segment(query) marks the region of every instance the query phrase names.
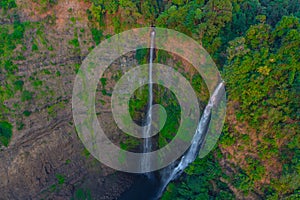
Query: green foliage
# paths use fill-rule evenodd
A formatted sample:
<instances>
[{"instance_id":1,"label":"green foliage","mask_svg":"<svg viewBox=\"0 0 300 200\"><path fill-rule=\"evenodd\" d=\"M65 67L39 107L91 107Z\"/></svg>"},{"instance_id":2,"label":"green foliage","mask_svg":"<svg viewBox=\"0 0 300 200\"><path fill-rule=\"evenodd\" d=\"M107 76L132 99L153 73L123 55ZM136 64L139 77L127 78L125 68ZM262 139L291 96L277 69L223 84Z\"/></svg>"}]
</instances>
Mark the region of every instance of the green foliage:
<instances>
[{"instance_id":1,"label":"green foliage","mask_svg":"<svg viewBox=\"0 0 300 200\"><path fill-rule=\"evenodd\" d=\"M192 78L191 85L192 85L195 92L200 99L200 100L204 102L208 101L209 96L207 95L209 95L207 91L206 86L200 74L196 73L198 74L194 74Z\"/></svg>"},{"instance_id":2,"label":"green foliage","mask_svg":"<svg viewBox=\"0 0 300 200\"><path fill-rule=\"evenodd\" d=\"M226 82L226 89L229 101L235 105L234 111L238 122L228 121L225 125L219 143L221 148L227 148L239 144L239 149L248 149L251 144L256 146L255 152L251 152L251 157L247 154L243 168L235 171L227 180L239 191L243 192L245 196L253 191L260 194L262 199L299 199L300 185L299 122L299 92L300 78L299 65L300 27L299 23L300 11L300 5L298 0L204 0L137 1L123 0L118 1L93 0L87 15L92 23L91 30L93 38L96 44L110 35L103 35L106 26L117 33L130 28L144 25L155 24L155 26L171 28L182 32L194 38L206 48L223 72ZM0 6L13 20L13 24L0 24L0 73L4 78L0 85L0 139L3 146L8 146L12 133L12 125L7 122L6 116L15 117L7 114L18 108L18 104L14 102L13 109L5 104L11 98L21 95L21 102L30 101L33 97L33 92L23 89L25 78L15 76L18 72L17 60L25 60L23 52L28 48L23 43L27 23L20 23L19 17L8 10L17 6L14 0L1 0ZM181 177L180 181L170 184L162 199L234 199L233 195L228 186L219 179L225 177L216 158L221 159L222 154L216 150L203 160L198 159L186 169L185 176ZM174 136L178 127L180 112L177 99L170 91L157 87L154 101L165 105L168 116L166 125L158 136L158 143L159 147L166 145ZM130 113L133 119L141 123L147 106L147 87L139 89L129 101ZM262 165L269 159L278 159L283 168L282 173L272 176L271 183L262 187L259 180L271 173ZM195 75L189 79L201 101L207 100L208 96L204 89L205 84L199 75ZM31 47L32 51L36 51L48 42L44 36L45 32L43 27L38 27ZM258 140L256 145L251 140L250 133L246 132L241 133L235 128L241 121L256 130ZM121 144L121 148L129 150L135 148L141 143L137 140L127 137ZM139 64L147 63L148 49L136 50L136 58ZM33 0L39 4L41 12L56 4L57 0ZM80 189L75 192L74 199L91 199L90 192ZM48 114L52 117L56 116L56 112L66 105L60 104L47 107ZM170 55L158 49L156 56L158 62L166 62ZM34 78L29 78L34 89L39 89L43 82ZM76 34L69 44L77 50L81 48ZM64 184L66 178L62 175L57 175L58 184L53 186L53 190L57 190L58 186ZM111 95L105 90L106 79L101 79L102 88L101 92L105 95ZM54 71L46 69L41 72L49 78ZM16 128L20 130L24 127L23 123L17 120ZM25 110L22 115L29 116L32 112ZM81 64L76 64L74 68L76 73ZM86 149L83 153L88 158L89 153ZM49 16L47 23L56 18ZM46 47L50 51L54 50L52 46ZM75 22L76 18L71 16L71 20ZM119 73L113 79L118 79ZM62 75L57 71L56 76Z\"/></svg>"},{"instance_id":3,"label":"green foliage","mask_svg":"<svg viewBox=\"0 0 300 200\"><path fill-rule=\"evenodd\" d=\"M98 45L103 37L103 35L102 31L94 28L91 29L91 30L93 38L96 44Z\"/></svg>"},{"instance_id":4,"label":"green foliage","mask_svg":"<svg viewBox=\"0 0 300 200\"><path fill-rule=\"evenodd\" d=\"M52 185L51 185L49 189L50 189L51 192L55 192L57 190L57 186L58 185L54 184Z\"/></svg>"},{"instance_id":5,"label":"green foliage","mask_svg":"<svg viewBox=\"0 0 300 200\"><path fill-rule=\"evenodd\" d=\"M75 193L74 197L70 199L75 200L92 200L91 194L89 190L85 190L85 189L80 188L76 190Z\"/></svg>"},{"instance_id":6,"label":"green foliage","mask_svg":"<svg viewBox=\"0 0 300 200\"><path fill-rule=\"evenodd\" d=\"M186 1L184 5L181 1L173 1L166 6L164 11L156 19L156 26L171 28L187 34L200 41L218 63L220 68L224 68L226 84L229 100L236 103L235 113L238 120L247 123L260 134L264 135L262 141L258 141L257 148L259 158L247 158L248 165L232 180L237 188L247 194L257 188L256 184L265 176L266 170L260 161L275 158L287 147L279 147L277 141L288 141L295 136L299 127L299 87L300 83L299 62L300 31L299 22L299 4L297 0L288 1L284 0L273 1L265 0L259 1L255 0L239 1L212 1ZM220 142L221 146L225 148L240 143L245 147L253 144L248 133L239 133L231 127L232 121L225 125ZM278 198L292 196L294 191L298 191L297 185L298 178L295 174L295 170L291 170L278 182L274 186L270 186ZM178 195L172 184L168 190L165 199L180 198L185 199ZM298 168L292 165L289 156L283 161L294 169ZM185 188L183 192L186 197L195 195ZM162 63L164 58L158 50L157 60ZM195 75L193 84L202 85ZM160 143L167 143L163 138L159 138ZM290 154L296 150L286 150Z\"/></svg>"},{"instance_id":7,"label":"green foliage","mask_svg":"<svg viewBox=\"0 0 300 200\"><path fill-rule=\"evenodd\" d=\"M24 116L28 116L27 117L31 115L31 112L27 110L26 110L23 112Z\"/></svg>"},{"instance_id":8,"label":"green foliage","mask_svg":"<svg viewBox=\"0 0 300 200\"><path fill-rule=\"evenodd\" d=\"M140 9L140 13L142 13L143 17L146 19L150 20L152 23L155 19L156 14L157 16L158 10L157 8L160 6L158 6L156 1L146 0L147 1L143 1L140 8L138 9Z\"/></svg>"},{"instance_id":9,"label":"green foliage","mask_svg":"<svg viewBox=\"0 0 300 200\"><path fill-rule=\"evenodd\" d=\"M91 5L94 6L99 10L93 14L100 16L99 15L99 13L103 13L105 12L109 14L113 14L117 12L119 3L117 0L106 1L104 0L92 0L93 4Z\"/></svg>"},{"instance_id":10,"label":"green foliage","mask_svg":"<svg viewBox=\"0 0 300 200\"><path fill-rule=\"evenodd\" d=\"M88 11L89 20L94 22L94 27L98 27L113 26L115 33L119 33L123 30L127 30L130 27L135 27L140 26L138 21L142 19L146 21L145 24L149 24L149 22L153 22L158 12L158 6L156 1L147 0L143 1L115 0L110 1L98 0L92 0L92 4ZM105 25L105 19L111 23Z\"/></svg>"},{"instance_id":11,"label":"green foliage","mask_svg":"<svg viewBox=\"0 0 300 200\"><path fill-rule=\"evenodd\" d=\"M222 30L232 19L232 3L228 0L212 0L208 1L188 1L184 4L177 6L173 5L160 14L156 20L156 25L158 26L170 28L177 30L186 34L193 37L194 39L199 40L209 53L214 53L219 51L224 39L223 35L227 36L228 34L224 34L220 37ZM175 2L181 2L180 0Z\"/></svg>"},{"instance_id":12,"label":"green foliage","mask_svg":"<svg viewBox=\"0 0 300 200\"><path fill-rule=\"evenodd\" d=\"M180 115L180 109L179 104L174 94L170 91L164 88L160 85L154 84L154 92L153 90L154 98L154 102L157 104L161 104L165 109L167 113L167 117L165 125L159 133L159 139L158 137L159 146L162 147L166 145L173 138L177 131L179 125ZM143 120L140 119L145 119L146 114L147 110L148 100L148 85L136 90L129 102L129 110L131 117L139 123L142 124Z\"/></svg>"},{"instance_id":13,"label":"green foliage","mask_svg":"<svg viewBox=\"0 0 300 200\"><path fill-rule=\"evenodd\" d=\"M232 131L229 130L229 125L225 123L222 131L222 134L219 140L219 144L224 147L227 147L232 145L235 144L236 140L236 139L233 134Z\"/></svg>"},{"instance_id":14,"label":"green foliage","mask_svg":"<svg viewBox=\"0 0 300 200\"><path fill-rule=\"evenodd\" d=\"M259 180L263 177L264 177L265 173L265 169L263 165L261 165L260 161L251 157L247 157L246 160L248 165L247 172L248 175L250 179L254 181Z\"/></svg>"},{"instance_id":15,"label":"green foliage","mask_svg":"<svg viewBox=\"0 0 300 200\"><path fill-rule=\"evenodd\" d=\"M100 78L100 81L103 88L105 87L107 82L107 78Z\"/></svg>"},{"instance_id":16,"label":"green foliage","mask_svg":"<svg viewBox=\"0 0 300 200\"><path fill-rule=\"evenodd\" d=\"M136 148L141 144L140 141L135 138L131 137L126 137L123 142L122 140L120 144L121 149L128 150L126 151L131 150L132 150Z\"/></svg>"},{"instance_id":17,"label":"green foliage","mask_svg":"<svg viewBox=\"0 0 300 200\"><path fill-rule=\"evenodd\" d=\"M57 77L61 76L61 72L60 71L56 71L56 75Z\"/></svg>"},{"instance_id":18,"label":"green foliage","mask_svg":"<svg viewBox=\"0 0 300 200\"><path fill-rule=\"evenodd\" d=\"M52 45L47 48L49 51L53 51L54 49Z\"/></svg>"},{"instance_id":19,"label":"green foliage","mask_svg":"<svg viewBox=\"0 0 300 200\"><path fill-rule=\"evenodd\" d=\"M162 198L162 199L166 200L171 199L212 199L235 199L232 193L229 189L224 183L219 181L219 178L223 175L220 167L217 161L214 157L213 154L209 154L208 156L202 159L197 159L191 164L189 166L184 172L188 174L185 178L182 178L180 182L175 182L170 184L167 189Z\"/></svg>"},{"instance_id":20,"label":"green foliage","mask_svg":"<svg viewBox=\"0 0 300 200\"><path fill-rule=\"evenodd\" d=\"M172 3L178 5L179 5L179 6L184 4L184 0L172 0Z\"/></svg>"},{"instance_id":21,"label":"green foliage","mask_svg":"<svg viewBox=\"0 0 300 200\"><path fill-rule=\"evenodd\" d=\"M17 23L15 23L14 26L14 30L11 36L11 39L19 41L19 40L23 39L25 30L25 24Z\"/></svg>"},{"instance_id":22,"label":"green foliage","mask_svg":"<svg viewBox=\"0 0 300 200\"><path fill-rule=\"evenodd\" d=\"M1 144L7 147L11 139L12 135L12 128L13 128L11 124L9 122L3 121L1 122L0 123L0 147L1 145Z\"/></svg>"},{"instance_id":23,"label":"green foliage","mask_svg":"<svg viewBox=\"0 0 300 200\"><path fill-rule=\"evenodd\" d=\"M71 163L71 161L72 160L68 159L65 161L65 165L66 163L67 165Z\"/></svg>"},{"instance_id":24,"label":"green foliage","mask_svg":"<svg viewBox=\"0 0 300 200\"><path fill-rule=\"evenodd\" d=\"M101 25L103 25L103 18L105 14L115 14L117 11L119 7L119 2L120 4L123 3L116 0L109 1L99 0L92 0L92 4L89 10L90 16L90 18L94 20L100 24Z\"/></svg>"},{"instance_id":25,"label":"green foliage","mask_svg":"<svg viewBox=\"0 0 300 200\"><path fill-rule=\"evenodd\" d=\"M1 25L0 34L0 59L1 57L0 64L0 72L5 70L7 72L11 74L17 71L17 67L12 61L13 54L13 50L15 49L17 44L21 44L24 35L25 29L25 24L17 23L16 23L12 26L7 26ZM12 29L13 31L10 30Z\"/></svg>"},{"instance_id":26,"label":"green foliage","mask_svg":"<svg viewBox=\"0 0 300 200\"><path fill-rule=\"evenodd\" d=\"M88 151L85 147L82 153L86 158L90 157L91 153L89 151L89 149Z\"/></svg>"},{"instance_id":27,"label":"green foliage","mask_svg":"<svg viewBox=\"0 0 300 200\"><path fill-rule=\"evenodd\" d=\"M271 193L268 198L271 199L278 199L289 196L300 187L300 177L296 175L299 171L290 159L291 153L297 156L297 150L299 146L296 149L290 150L282 146L280 150L276 141L283 138L287 141L291 140L297 133L296 129L300 129L296 121L300 119L297 111L299 104L295 103L299 89L299 73L296 72L300 65L299 49L300 45L300 38L299 33L300 27L298 18L291 16L285 16L273 27L265 23L264 17L260 16L255 19L259 19L260 23L251 26L246 32L245 37L239 37L229 43L227 51L228 59L224 68L228 95L230 100L238 103L238 108L236 112L238 121L247 121L256 131L264 133L262 138L257 145L259 159L248 157L246 159L248 166L243 169L245 170L234 178L235 187L247 194L255 189L255 183L265 176L266 171L265 167L261 164L261 160L275 159L282 151L282 156L289 159L284 159L283 163L288 166L288 170L284 171L279 179L274 179L270 185ZM249 137L242 137L244 144L249 145ZM226 144L230 137L230 135L225 134ZM221 138L222 146L225 140ZM289 154L284 153L286 150Z\"/></svg>"},{"instance_id":28,"label":"green foliage","mask_svg":"<svg viewBox=\"0 0 300 200\"><path fill-rule=\"evenodd\" d=\"M140 49L136 50L136 52L135 57L138 63L138 64L142 65L140 64L146 64L147 62L147 56L149 51L147 50L149 49Z\"/></svg>"},{"instance_id":29,"label":"green foliage","mask_svg":"<svg viewBox=\"0 0 300 200\"><path fill-rule=\"evenodd\" d=\"M129 104L129 112L131 115L133 119L137 119L139 117L136 117L136 113L141 113L141 111L145 111L147 107L148 97L148 85L147 85L145 86L144 86L135 91L131 99L130 97Z\"/></svg>"},{"instance_id":30,"label":"green foliage","mask_svg":"<svg viewBox=\"0 0 300 200\"><path fill-rule=\"evenodd\" d=\"M17 126L17 130L22 130L24 128L25 124L22 122L18 122L16 124Z\"/></svg>"},{"instance_id":31,"label":"green foliage","mask_svg":"<svg viewBox=\"0 0 300 200\"><path fill-rule=\"evenodd\" d=\"M157 62L162 63L166 63L167 59L172 57L170 55L169 53L168 55L168 52L162 50L158 50L157 53L157 59L156 57L157 61Z\"/></svg>"},{"instance_id":32,"label":"green foliage","mask_svg":"<svg viewBox=\"0 0 300 200\"><path fill-rule=\"evenodd\" d=\"M70 20L74 25L76 22L76 18L75 17L71 17Z\"/></svg>"},{"instance_id":33,"label":"green foliage","mask_svg":"<svg viewBox=\"0 0 300 200\"><path fill-rule=\"evenodd\" d=\"M119 17L116 16L112 18L112 20L115 34L116 33L120 33L121 31L121 23Z\"/></svg>"},{"instance_id":34,"label":"green foliage","mask_svg":"<svg viewBox=\"0 0 300 200\"><path fill-rule=\"evenodd\" d=\"M80 46L79 42L77 38L75 38L71 40L70 39L69 44L75 46L73 47L78 48Z\"/></svg>"},{"instance_id":35,"label":"green foliage","mask_svg":"<svg viewBox=\"0 0 300 200\"><path fill-rule=\"evenodd\" d=\"M244 192L245 195L250 194L248 193L254 189L254 184L253 180L250 179L249 176L247 176L242 170L239 174L238 172L234 177L234 180L232 181L234 185L234 187L235 187L241 191Z\"/></svg>"},{"instance_id":36,"label":"green foliage","mask_svg":"<svg viewBox=\"0 0 300 200\"><path fill-rule=\"evenodd\" d=\"M41 10L39 11L46 11L47 8L51 7L57 3L59 1L55 0L32 0L35 2L39 4L40 5L39 9Z\"/></svg>"},{"instance_id":37,"label":"green foliage","mask_svg":"<svg viewBox=\"0 0 300 200\"><path fill-rule=\"evenodd\" d=\"M36 89L37 89L41 86L43 85L43 81L39 80L36 80L32 82L32 86Z\"/></svg>"},{"instance_id":38,"label":"green foliage","mask_svg":"<svg viewBox=\"0 0 300 200\"><path fill-rule=\"evenodd\" d=\"M22 92L21 99L22 102L26 101L30 101L33 97L33 92L27 91L29 90L25 90Z\"/></svg>"},{"instance_id":39,"label":"green foliage","mask_svg":"<svg viewBox=\"0 0 300 200\"><path fill-rule=\"evenodd\" d=\"M51 73L52 72L47 69L43 69L42 72L42 73L46 75L50 75Z\"/></svg>"},{"instance_id":40,"label":"green foliage","mask_svg":"<svg viewBox=\"0 0 300 200\"><path fill-rule=\"evenodd\" d=\"M23 43L23 39L25 31L25 28L28 23L20 23L16 14L15 17L15 22L12 24L4 24L0 25L0 74L4 79L1 80L0 87L0 120L7 120L7 115L11 110L3 103L16 95L15 94L18 90L22 91L24 83L22 80L18 80L19 77L15 76L18 71L18 67L15 63L16 58L18 59L23 54L15 47L19 46L22 47ZM8 2L9 1L4 1L0 3Z\"/></svg>"},{"instance_id":41,"label":"green foliage","mask_svg":"<svg viewBox=\"0 0 300 200\"><path fill-rule=\"evenodd\" d=\"M18 80L14 82L14 88L17 92L19 90L22 91L23 89L24 81L20 80Z\"/></svg>"},{"instance_id":42,"label":"green foliage","mask_svg":"<svg viewBox=\"0 0 300 200\"><path fill-rule=\"evenodd\" d=\"M6 10L17 7L15 0L1 0L0 4L0 8L4 8L2 9Z\"/></svg>"},{"instance_id":43,"label":"green foliage","mask_svg":"<svg viewBox=\"0 0 300 200\"><path fill-rule=\"evenodd\" d=\"M103 13L101 6L97 6L94 4L93 3L90 9L92 16L96 21L100 22L101 18L101 17Z\"/></svg>"},{"instance_id":44,"label":"green foliage","mask_svg":"<svg viewBox=\"0 0 300 200\"><path fill-rule=\"evenodd\" d=\"M56 174L56 178L57 180L59 185L61 185L65 183L65 177L66 179L65 175L60 174Z\"/></svg>"},{"instance_id":45,"label":"green foliage","mask_svg":"<svg viewBox=\"0 0 300 200\"><path fill-rule=\"evenodd\" d=\"M272 25L274 26L278 21L280 21L283 16L288 15L293 15L299 17L300 17L300 5L298 0L262 0L261 3L264 8L264 13L267 17L267 22Z\"/></svg>"},{"instance_id":46,"label":"green foliage","mask_svg":"<svg viewBox=\"0 0 300 200\"><path fill-rule=\"evenodd\" d=\"M167 118L164 126L160 132L159 135L159 146L160 148L164 146L171 141L177 132L179 127L180 121L180 117L181 111L178 100L173 92L168 89L164 88L160 85L158 85L157 90L155 93L156 99L155 97L155 102L162 105L164 107L167 114Z\"/></svg>"},{"instance_id":47,"label":"green foliage","mask_svg":"<svg viewBox=\"0 0 300 200\"><path fill-rule=\"evenodd\" d=\"M38 49L38 45L35 43L33 43L32 46L32 51L37 51Z\"/></svg>"},{"instance_id":48,"label":"green foliage","mask_svg":"<svg viewBox=\"0 0 300 200\"><path fill-rule=\"evenodd\" d=\"M65 106L64 102L60 102L58 103L57 103L47 107L47 111L50 117L56 117L57 113L58 110L60 109L64 109L65 107Z\"/></svg>"}]
</instances>

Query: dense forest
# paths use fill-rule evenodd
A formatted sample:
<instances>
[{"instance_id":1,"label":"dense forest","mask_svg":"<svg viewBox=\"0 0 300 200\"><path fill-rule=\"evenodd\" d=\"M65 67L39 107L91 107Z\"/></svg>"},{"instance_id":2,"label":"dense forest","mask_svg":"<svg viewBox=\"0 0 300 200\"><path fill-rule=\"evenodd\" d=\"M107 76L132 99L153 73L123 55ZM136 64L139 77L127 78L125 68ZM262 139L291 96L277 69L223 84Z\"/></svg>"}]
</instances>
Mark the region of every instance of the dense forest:
<instances>
[{"instance_id":1,"label":"dense forest","mask_svg":"<svg viewBox=\"0 0 300 200\"><path fill-rule=\"evenodd\" d=\"M201 44L209 52L225 80L227 97L227 111L225 124L220 139L212 152L203 159L198 159L187 168L182 176L167 187L162 199L284 199L294 200L300 199L300 49L300 0L130 0L78 0L84 3L83 13L87 18L87 30L74 27L72 38L68 42L72 55L82 57L103 40L117 33L137 27L152 26L174 29L189 36ZM51 94L51 88L41 89L43 85L37 74L26 79L20 75L18 63L36 55L43 56L59 48L44 37L47 26L54 26L58 19L53 12L61 0L27 0L35 6L33 15L41 15L47 11L47 16L38 21L23 20L21 3L14 0L1 0L0 43L0 142L3 151L8 147L15 131L21 131L24 127L23 119L31 115L32 110L27 108L31 101ZM50 117L55 115L56 110L63 109L66 100L46 108ZM75 24L78 19L72 15L72 7L66 13L70 15L69 22ZM83 44L81 35L90 34L92 41ZM45 69L38 73L51 77L49 70ZM53 76L63 78L58 69ZM80 65L79 61L74 67L75 73ZM33 39L28 40L30 33L34 33ZM81 49L83 45L88 46L86 51Z\"/></svg>"}]
</instances>

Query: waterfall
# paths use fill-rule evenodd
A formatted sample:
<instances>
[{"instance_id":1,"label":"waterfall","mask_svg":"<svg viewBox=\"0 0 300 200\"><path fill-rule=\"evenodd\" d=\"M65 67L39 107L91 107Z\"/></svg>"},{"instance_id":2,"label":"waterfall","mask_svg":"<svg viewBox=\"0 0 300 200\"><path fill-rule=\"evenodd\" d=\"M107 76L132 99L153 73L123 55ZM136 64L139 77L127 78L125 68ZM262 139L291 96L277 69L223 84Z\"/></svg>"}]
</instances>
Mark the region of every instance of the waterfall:
<instances>
[{"instance_id":1,"label":"waterfall","mask_svg":"<svg viewBox=\"0 0 300 200\"><path fill-rule=\"evenodd\" d=\"M169 182L178 178L187 166L196 159L203 141L204 136L207 131L207 127L209 123L210 119L211 111L216 101L216 99L224 84L222 81L216 88L214 92L210 98L208 103L202 115L199 123L197 127L195 135L194 135L192 140L191 145L188 150L182 157L178 164L173 163L171 164L163 170L161 172L161 187L158 194L158 199L162 194Z\"/></svg>"},{"instance_id":2,"label":"waterfall","mask_svg":"<svg viewBox=\"0 0 300 200\"><path fill-rule=\"evenodd\" d=\"M151 38L150 44L150 48L149 67L149 74L148 78L149 82L148 94L149 92L147 109L146 125L151 125L152 119L152 111L153 97L153 93L152 74L153 62L154 48L155 32L154 28L153 28L150 34ZM150 135L151 133L151 126L146 126L143 131L144 140L143 147L143 153L151 152L152 148L152 143ZM141 166L144 171L149 171L149 170L151 166L150 160L145 157L143 157L141 162ZM150 178L151 178L151 173L146 173L147 177Z\"/></svg>"},{"instance_id":3,"label":"waterfall","mask_svg":"<svg viewBox=\"0 0 300 200\"><path fill-rule=\"evenodd\" d=\"M169 183L179 177L183 172L186 167L195 160L198 155L200 149L202 145L207 132L209 121L210 123L212 109L219 99L221 93L224 86L224 82L218 84L210 98L208 104L207 104L201 117L195 133L192 139L190 147L188 149L181 158L171 164L165 168L159 171L160 178L155 177L153 173L150 171L152 163L151 163L150 159L145 156L141 157L140 165L141 169L145 172L146 177L142 175L142 180L133 186L121 199L147 199L151 200L155 199L159 199L162 195L165 189ZM150 48L148 84L149 84L148 92L147 115L146 113L145 125L151 125L152 121L153 88L152 73L154 52L155 46L155 29L153 28L150 33ZM151 126L144 126L142 133L143 135L143 153L147 153L152 151Z\"/></svg>"}]
</instances>

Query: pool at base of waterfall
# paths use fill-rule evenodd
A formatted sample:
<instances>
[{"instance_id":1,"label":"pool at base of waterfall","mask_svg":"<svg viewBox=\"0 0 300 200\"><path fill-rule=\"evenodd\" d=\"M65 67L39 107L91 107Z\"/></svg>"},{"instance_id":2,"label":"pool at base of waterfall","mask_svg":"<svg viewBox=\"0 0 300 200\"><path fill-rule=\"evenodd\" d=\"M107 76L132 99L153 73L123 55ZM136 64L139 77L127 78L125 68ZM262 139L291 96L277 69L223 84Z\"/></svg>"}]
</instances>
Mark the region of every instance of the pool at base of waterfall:
<instances>
[{"instance_id":1,"label":"pool at base of waterfall","mask_svg":"<svg viewBox=\"0 0 300 200\"><path fill-rule=\"evenodd\" d=\"M142 175L137 175L138 177L136 182L125 192L124 192L118 200L154 200L158 199L157 196L157 194L160 188L160 184L158 180L155 178L150 179L146 177L148 176Z\"/></svg>"}]
</instances>

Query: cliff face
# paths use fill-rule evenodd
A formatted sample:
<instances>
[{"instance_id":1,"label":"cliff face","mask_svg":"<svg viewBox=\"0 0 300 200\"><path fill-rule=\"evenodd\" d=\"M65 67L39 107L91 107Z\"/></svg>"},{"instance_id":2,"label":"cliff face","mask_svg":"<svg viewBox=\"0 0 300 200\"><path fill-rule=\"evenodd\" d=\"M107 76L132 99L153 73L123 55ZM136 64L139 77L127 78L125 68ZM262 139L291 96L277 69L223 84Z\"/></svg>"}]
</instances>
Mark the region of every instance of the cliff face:
<instances>
[{"instance_id":1,"label":"cliff face","mask_svg":"<svg viewBox=\"0 0 300 200\"><path fill-rule=\"evenodd\" d=\"M88 188L94 197L99 197L99 199L113 199L130 186L132 178L125 174L117 173L112 170L107 168L91 157L83 147L74 130L72 123L72 115L70 109L66 108L57 111L57 116L49 121L46 114L42 111L32 114L25 124L29 128L24 128L24 132L16 131L10 146L2 151L0 155L0 175L1 179L0 183L1 199L23 199L60 198L65 199L72 196L79 188ZM22 132L24 136L17 138ZM72 106L67 104L67 107Z\"/></svg>"},{"instance_id":2,"label":"cliff face","mask_svg":"<svg viewBox=\"0 0 300 200\"><path fill-rule=\"evenodd\" d=\"M18 23L25 29L21 42L10 52L12 63L18 67L12 74L1 73L1 88L18 80L23 82L22 89L13 91L13 95L3 101L6 108L0 121L5 120L13 125L13 134L8 147L1 146L0 159L0 199L65 199L78 196L92 196L97 199L114 199L131 185L133 177L127 174L119 173L104 166L96 160L86 151L78 138L73 124L71 98L74 78L81 62L88 53L88 49L94 45L87 23L87 19L84 8L90 5L76 1L60 1L44 10L39 4L29 1L17 1L18 8L14 8L7 11L1 10L1 28L9 30L8 34L16 28L14 24ZM21 54L22 59L15 59Z\"/></svg>"},{"instance_id":3,"label":"cliff face","mask_svg":"<svg viewBox=\"0 0 300 200\"><path fill-rule=\"evenodd\" d=\"M10 73L4 70L0 73L1 87L11 91L12 95L8 95L3 101L5 112L0 117L0 121L6 121L13 125L13 133L8 147L1 146L0 159L0 183L1 199L65 199L72 198L115 199L123 192L129 188L135 179L133 175L117 172L103 165L92 157L82 144L76 133L73 121L71 100L74 79L82 61L96 44L88 25L89 21L85 12L91 5L83 1L71 0L67 1L61 0L43 6L42 1L33 1L29 0L21 1L16 0L17 7L7 10L1 10L0 26L7 30L5 34L12 37L5 38L4 43L15 43L15 47L3 55L4 59L9 58L16 69ZM111 113L105 111L110 109L110 95L114 83L108 83L99 87L96 106L99 116L99 120L108 132L108 137L118 146L123 139L124 148L138 150L138 141L130 140L115 127ZM131 52L114 63L111 68L106 74L108 79L114 79L137 64L137 60L133 59L135 52ZM193 74L185 62L181 64L186 67L178 70L184 73L192 80ZM111 22L107 21L108 26L104 28L103 33L112 34ZM177 66L178 61L168 58L165 64L172 66ZM23 31L17 42L12 40L15 31L20 33L19 28ZM8 87L8 85L14 85L18 81L22 81L21 88L17 89ZM140 120L144 113L140 110L134 113L136 119ZM201 103L207 99L207 95L199 94ZM164 145L167 141L162 140L160 145Z\"/></svg>"},{"instance_id":4,"label":"cliff face","mask_svg":"<svg viewBox=\"0 0 300 200\"><path fill-rule=\"evenodd\" d=\"M229 99L226 122L216 150L204 159L194 162L178 182L170 184L166 192L166 199L185 198L256 199L279 199L290 198L299 199L299 123L298 101L299 87L299 36L299 7L295 0L290 3L287 10L286 1L277 1L273 4L266 1L236 1L231 0L187 1L181 1L151 0L136 1L44 0L14 0L0 0L0 199L67 199L71 197L85 199L115 199L135 181L134 176L109 169L93 158L78 139L72 119L71 102L73 83L77 71L82 61L99 41L123 30L154 24L158 27L167 27L190 35L206 48L218 65L225 73L226 89ZM108 136L115 144L138 151L138 141L126 138L113 124L112 113L108 113L112 83L102 84L96 106L99 119L109 132ZM121 64L114 65L113 69L120 75L136 62L131 54L124 57ZM159 147L166 145L176 131L176 124L172 123L166 128L165 135L159 139ZM205 106L208 96L205 88L198 88L198 95L201 107ZM142 110L133 110L132 117L140 123L145 114ZM190 81L205 87L200 78L193 73L188 76ZM172 66L187 65L167 56L166 63ZM146 106L142 97L133 108ZM175 106L176 100L170 100L171 95L166 93L165 98ZM107 78L117 79L111 71L107 71ZM158 89L153 96L164 94L165 90ZM181 73L190 72L189 68L177 70ZM163 53L155 59L164 61ZM159 103L158 99L154 98L155 103ZM292 16L281 16L285 13ZM140 60L145 59L144 53Z\"/></svg>"},{"instance_id":5,"label":"cliff face","mask_svg":"<svg viewBox=\"0 0 300 200\"><path fill-rule=\"evenodd\" d=\"M102 199L113 199L131 185L131 177L118 173L117 174L112 170L108 169L92 158L85 152L73 129L70 125L70 113L62 110L64 114L58 115L58 117L43 128L38 129L35 127L29 128L28 137L21 138L2 152L0 156L1 164L0 174L1 180L0 184L1 196L2 199L23 199L60 198L65 199L72 196L77 189L87 187L91 192L93 196ZM116 178L111 179L112 176Z\"/></svg>"}]
</instances>

